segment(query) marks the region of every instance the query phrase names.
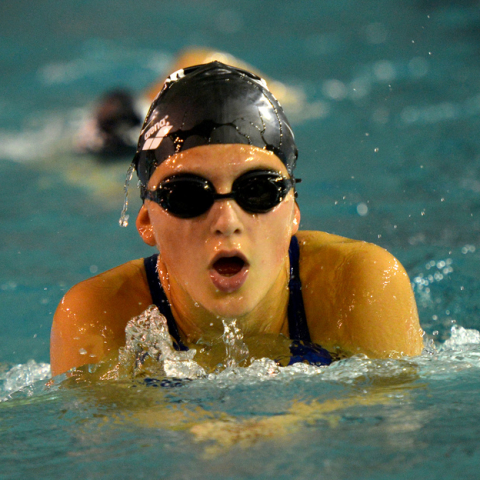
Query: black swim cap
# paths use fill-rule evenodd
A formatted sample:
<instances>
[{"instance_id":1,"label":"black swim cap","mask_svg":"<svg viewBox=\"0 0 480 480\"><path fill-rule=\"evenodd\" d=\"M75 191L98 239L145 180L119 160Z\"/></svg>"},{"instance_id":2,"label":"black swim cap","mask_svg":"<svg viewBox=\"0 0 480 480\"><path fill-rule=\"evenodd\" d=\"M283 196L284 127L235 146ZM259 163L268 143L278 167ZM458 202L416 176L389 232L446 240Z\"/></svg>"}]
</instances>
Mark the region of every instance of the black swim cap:
<instances>
[{"instance_id":1,"label":"black swim cap","mask_svg":"<svg viewBox=\"0 0 480 480\"><path fill-rule=\"evenodd\" d=\"M217 62L213 62L180 70L171 75L165 82L164 87L153 102L145 119L139 139L137 151L133 161L140 181L145 186L158 165L174 154L198 146L212 144L247 144L271 151L286 165L288 172L292 174L298 154L292 130L281 106L268 89L264 80L249 72Z\"/></svg>"}]
</instances>

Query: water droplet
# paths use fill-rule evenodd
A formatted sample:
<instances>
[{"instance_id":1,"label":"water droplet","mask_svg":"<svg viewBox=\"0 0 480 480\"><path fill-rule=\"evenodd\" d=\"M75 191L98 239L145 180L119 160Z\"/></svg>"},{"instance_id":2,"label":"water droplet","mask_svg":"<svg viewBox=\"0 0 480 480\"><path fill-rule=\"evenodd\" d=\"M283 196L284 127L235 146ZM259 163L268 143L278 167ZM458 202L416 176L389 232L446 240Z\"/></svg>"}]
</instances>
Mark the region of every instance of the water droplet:
<instances>
[{"instance_id":1,"label":"water droplet","mask_svg":"<svg viewBox=\"0 0 480 480\"><path fill-rule=\"evenodd\" d=\"M344 83L335 79L330 80L326 80L323 85L322 89L324 94L328 97L334 100L342 100L346 97L347 93L347 89Z\"/></svg>"},{"instance_id":2,"label":"water droplet","mask_svg":"<svg viewBox=\"0 0 480 480\"><path fill-rule=\"evenodd\" d=\"M127 215L128 203L128 190L129 184L134 175L135 167L134 163L132 162L129 167L127 171L126 178L124 185L124 202L121 214L119 221L119 225L122 227L127 227L128 223L129 215Z\"/></svg>"},{"instance_id":3,"label":"water droplet","mask_svg":"<svg viewBox=\"0 0 480 480\"><path fill-rule=\"evenodd\" d=\"M362 202L357 205L357 211L358 215L363 216L367 215L368 213L368 206L363 202Z\"/></svg>"}]
</instances>

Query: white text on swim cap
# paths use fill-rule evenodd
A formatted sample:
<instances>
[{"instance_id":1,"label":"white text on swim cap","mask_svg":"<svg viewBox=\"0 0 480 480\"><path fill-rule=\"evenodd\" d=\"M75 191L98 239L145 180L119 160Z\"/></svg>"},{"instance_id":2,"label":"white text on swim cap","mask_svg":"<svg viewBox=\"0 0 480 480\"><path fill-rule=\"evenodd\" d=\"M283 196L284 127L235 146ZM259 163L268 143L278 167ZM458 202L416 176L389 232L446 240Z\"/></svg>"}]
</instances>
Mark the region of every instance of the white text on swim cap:
<instances>
[{"instance_id":1,"label":"white text on swim cap","mask_svg":"<svg viewBox=\"0 0 480 480\"><path fill-rule=\"evenodd\" d=\"M179 69L171 74L165 81L165 83L170 83L175 82L179 80L185 76L184 69Z\"/></svg>"},{"instance_id":2,"label":"white text on swim cap","mask_svg":"<svg viewBox=\"0 0 480 480\"><path fill-rule=\"evenodd\" d=\"M142 150L153 150L157 148L161 143L164 137L167 136L172 127L172 125L167 121L168 115L159 121L155 123L152 127L148 129L144 136L145 140Z\"/></svg>"}]
</instances>

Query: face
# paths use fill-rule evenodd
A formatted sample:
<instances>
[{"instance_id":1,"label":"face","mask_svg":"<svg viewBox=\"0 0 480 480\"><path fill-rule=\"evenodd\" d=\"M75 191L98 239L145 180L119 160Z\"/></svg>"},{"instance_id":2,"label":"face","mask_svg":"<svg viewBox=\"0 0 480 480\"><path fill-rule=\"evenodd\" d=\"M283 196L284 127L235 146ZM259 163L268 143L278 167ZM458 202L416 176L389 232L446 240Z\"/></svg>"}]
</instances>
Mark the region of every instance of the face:
<instances>
[{"instance_id":1,"label":"face","mask_svg":"<svg viewBox=\"0 0 480 480\"><path fill-rule=\"evenodd\" d=\"M147 199L137 218L137 228L146 243L159 249L159 273L174 310L182 311L196 308L219 317L238 318L246 315L266 302L280 284L285 286L288 281L288 249L291 237L298 229L300 215L292 189L281 203L267 213L255 214L246 212L232 199L218 199L207 212L197 217L188 219L175 217L153 201ZM196 147L170 157L156 169L148 184L149 190L154 190L160 182L175 174L194 174L209 180L219 194L229 193L235 180L244 173L253 170L273 170L288 178L286 167L273 153L255 147L234 144L230 145L213 145Z\"/></svg>"}]
</instances>

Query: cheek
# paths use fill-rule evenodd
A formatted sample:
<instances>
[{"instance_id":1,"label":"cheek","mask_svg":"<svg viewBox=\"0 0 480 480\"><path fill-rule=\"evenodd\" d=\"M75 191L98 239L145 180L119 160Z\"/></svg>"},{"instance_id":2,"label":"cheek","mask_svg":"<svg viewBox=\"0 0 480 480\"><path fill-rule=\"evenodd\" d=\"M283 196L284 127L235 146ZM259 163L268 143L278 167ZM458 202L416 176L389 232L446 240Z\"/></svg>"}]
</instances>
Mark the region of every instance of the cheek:
<instances>
[{"instance_id":1,"label":"cheek","mask_svg":"<svg viewBox=\"0 0 480 480\"><path fill-rule=\"evenodd\" d=\"M266 267L272 268L276 265L282 264L285 257L285 252L288 250L292 234L294 233L294 224L293 205L289 204L284 204L282 208L271 212L271 216L259 232L257 245L259 246L259 252L261 255L261 263Z\"/></svg>"},{"instance_id":2,"label":"cheek","mask_svg":"<svg viewBox=\"0 0 480 480\"><path fill-rule=\"evenodd\" d=\"M295 213L295 204L293 200L287 200L269 214L272 215L266 223L266 227L268 231L268 235L277 239L279 244L286 241L289 243L291 236L296 232Z\"/></svg>"},{"instance_id":3,"label":"cheek","mask_svg":"<svg viewBox=\"0 0 480 480\"><path fill-rule=\"evenodd\" d=\"M199 227L175 218L159 213L154 218L154 233L156 244L162 259L172 273L172 268L181 272L188 273L198 263L200 250L198 247L201 243L201 235Z\"/></svg>"}]
</instances>

